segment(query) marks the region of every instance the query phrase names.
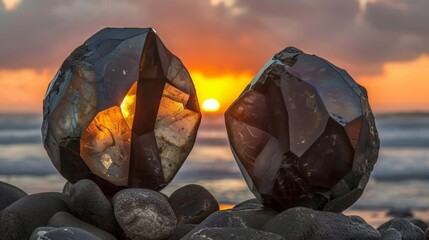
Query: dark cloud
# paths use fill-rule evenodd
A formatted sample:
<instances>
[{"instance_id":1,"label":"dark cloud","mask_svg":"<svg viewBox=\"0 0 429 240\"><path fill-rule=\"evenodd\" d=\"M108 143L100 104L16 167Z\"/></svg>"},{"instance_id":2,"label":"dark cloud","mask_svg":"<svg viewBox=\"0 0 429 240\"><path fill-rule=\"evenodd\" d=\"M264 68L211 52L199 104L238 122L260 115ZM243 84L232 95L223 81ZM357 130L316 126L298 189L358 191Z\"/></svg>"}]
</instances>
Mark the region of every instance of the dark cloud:
<instances>
[{"instance_id":1,"label":"dark cloud","mask_svg":"<svg viewBox=\"0 0 429 240\"><path fill-rule=\"evenodd\" d=\"M273 0L269 1L251 0L236 0L232 6L221 3L215 6L211 5L209 0L184 0L178 1L168 0L146 1L82 0L23 0L17 9L6 13L0 6L0 68L21 68L25 67L38 68L48 67L57 68L69 53L91 35L105 26L154 26L166 45L183 60L190 70L201 71L213 74L234 71L256 71L273 54L287 46L292 45L311 53L315 53L328 59L355 74L373 73L379 71L383 63L394 60L404 60L414 58L423 53L428 53L429 30L425 25L429 20L428 2L424 0L406 0L378 1L368 4L366 12L362 12L357 1L334 0L330 1L320 0Z\"/></svg>"}]
</instances>

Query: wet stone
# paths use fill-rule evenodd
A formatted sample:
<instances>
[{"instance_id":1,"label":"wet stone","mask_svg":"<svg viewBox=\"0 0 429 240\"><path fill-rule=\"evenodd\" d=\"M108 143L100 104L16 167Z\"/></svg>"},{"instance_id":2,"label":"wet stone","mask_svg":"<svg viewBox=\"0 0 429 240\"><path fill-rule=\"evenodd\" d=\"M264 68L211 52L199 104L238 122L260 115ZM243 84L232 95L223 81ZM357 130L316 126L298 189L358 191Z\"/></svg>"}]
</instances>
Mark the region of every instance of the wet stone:
<instances>
[{"instance_id":1,"label":"wet stone","mask_svg":"<svg viewBox=\"0 0 429 240\"><path fill-rule=\"evenodd\" d=\"M288 47L274 56L259 72L235 102L225 111L225 120L230 143L234 156L249 187L259 201L266 206L282 210L298 206L303 206L319 210L341 212L353 204L362 194L378 156L379 140L372 112L369 106L366 90L360 86L343 70L338 68L322 58L304 53L296 48Z\"/></svg>"},{"instance_id":2,"label":"wet stone","mask_svg":"<svg viewBox=\"0 0 429 240\"><path fill-rule=\"evenodd\" d=\"M195 89L191 77L182 62L167 49L153 29L149 28L106 28L97 33L73 51L63 64L49 86L43 102L43 116L42 133L44 146L54 165L63 176L72 183L85 179L93 180L106 194L112 195L125 187L141 187L158 190L166 186L175 175L192 149L201 117Z\"/></svg>"},{"instance_id":3,"label":"wet stone","mask_svg":"<svg viewBox=\"0 0 429 240\"><path fill-rule=\"evenodd\" d=\"M192 240L217 240L232 239L237 240L241 239L246 240L285 240L282 236L276 234L253 229L251 228L239 228L227 227L225 228L204 228L185 239Z\"/></svg>"},{"instance_id":4,"label":"wet stone","mask_svg":"<svg viewBox=\"0 0 429 240\"><path fill-rule=\"evenodd\" d=\"M4 182L0 182L0 211L7 207L11 204L20 199L28 195L27 194L27 193L17 187Z\"/></svg>"},{"instance_id":5,"label":"wet stone","mask_svg":"<svg viewBox=\"0 0 429 240\"><path fill-rule=\"evenodd\" d=\"M380 233L368 224L361 218L357 216L351 216L349 217L342 214L322 211L316 211L312 209L300 207L296 207L283 211L264 225L261 230L274 233L284 237L286 239L304 240L329 239L335 240L348 239L373 239L375 240L380 239Z\"/></svg>"},{"instance_id":6,"label":"wet stone","mask_svg":"<svg viewBox=\"0 0 429 240\"><path fill-rule=\"evenodd\" d=\"M108 232L115 233L117 229L117 223L115 219L113 211L113 207L100 188L93 182L86 179L84 179L77 182L71 186L69 191L71 199L71 209L75 215L84 221L88 223L96 226Z\"/></svg>"},{"instance_id":7,"label":"wet stone","mask_svg":"<svg viewBox=\"0 0 429 240\"><path fill-rule=\"evenodd\" d=\"M177 220L175 215L167 200L160 193L147 189L126 189L118 192L112 199L113 203L115 216L120 226L128 238L137 240L150 239L167 239L174 233L177 224Z\"/></svg>"},{"instance_id":8,"label":"wet stone","mask_svg":"<svg viewBox=\"0 0 429 240\"><path fill-rule=\"evenodd\" d=\"M31 240L66 240L64 239L71 240L101 240L103 239L97 237L90 233L82 229L72 227L52 228L40 227L42 228L37 228L33 233L30 239Z\"/></svg>"},{"instance_id":9,"label":"wet stone","mask_svg":"<svg viewBox=\"0 0 429 240\"><path fill-rule=\"evenodd\" d=\"M68 205L69 199L67 195L60 193L39 193L24 197L15 202L3 210L0 217L0 230L2 239L26 240L29 239L35 228L42 226L46 226L50 218L56 213L62 211L69 211Z\"/></svg>"},{"instance_id":10,"label":"wet stone","mask_svg":"<svg viewBox=\"0 0 429 240\"><path fill-rule=\"evenodd\" d=\"M79 219L71 214L67 212L59 212L57 213L51 217L47 225L50 227L73 227L78 228L84 230L101 239L106 240L117 240L114 236L107 232L97 227L87 223Z\"/></svg>"},{"instance_id":11,"label":"wet stone","mask_svg":"<svg viewBox=\"0 0 429 240\"><path fill-rule=\"evenodd\" d=\"M171 194L169 201L172 208L176 215L178 222L184 224L198 224L210 215L215 212L219 210L219 205L217 201L211 193L200 185L191 184L180 188Z\"/></svg>"}]
</instances>

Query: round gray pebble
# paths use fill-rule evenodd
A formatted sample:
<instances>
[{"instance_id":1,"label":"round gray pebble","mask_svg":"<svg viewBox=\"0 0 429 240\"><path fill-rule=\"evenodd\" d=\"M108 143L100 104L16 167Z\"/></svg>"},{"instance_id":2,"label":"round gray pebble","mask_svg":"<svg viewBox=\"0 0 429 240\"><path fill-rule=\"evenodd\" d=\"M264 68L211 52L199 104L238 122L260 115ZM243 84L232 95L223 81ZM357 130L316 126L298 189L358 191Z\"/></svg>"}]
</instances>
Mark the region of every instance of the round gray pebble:
<instances>
[{"instance_id":1,"label":"round gray pebble","mask_svg":"<svg viewBox=\"0 0 429 240\"><path fill-rule=\"evenodd\" d=\"M89 180L85 179L77 182L69 187L69 192L71 200L71 207L74 214L82 220L86 222L96 226L106 231L113 233L117 232L117 224L114 216L113 209L112 205L99 187L93 182Z\"/></svg>"},{"instance_id":2,"label":"round gray pebble","mask_svg":"<svg viewBox=\"0 0 429 240\"><path fill-rule=\"evenodd\" d=\"M33 233L30 239L31 240L101 240L103 239L97 237L86 231L82 229L72 227L54 228L49 228L43 227L41 228L37 228Z\"/></svg>"},{"instance_id":3,"label":"round gray pebble","mask_svg":"<svg viewBox=\"0 0 429 240\"><path fill-rule=\"evenodd\" d=\"M16 201L28 195L27 194L22 190L14 186L7 183L3 182L0 181L0 211L1 211Z\"/></svg>"},{"instance_id":4,"label":"round gray pebble","mask_svg":"<svg viewBox=\"0 0 429 240\"><path fill-rule=\"evenodd\" d=\"M117 220L122 229L128 237L134 240L141 240L146 239L151 240L166 239L174 233L177 224L177 220L174 212L165 197L156 191L145 189L126 189L120 191L114 195L113 200L114 212Z\"/></svg>"},{"instance_id":5,"label":"round gray pebble","mask_svg":"<svg viewBox=\"0 0 429 240\"><path fill-rule=\"evenodd\" d=\"M176 215L178 222L184 224L198 224L210 215L220 209L217 201L211 193L203 187L195 184L190 184L176 190L176 191L172 193L169 199L169 202L172 208Z\"/></svg>"}]
</instances>

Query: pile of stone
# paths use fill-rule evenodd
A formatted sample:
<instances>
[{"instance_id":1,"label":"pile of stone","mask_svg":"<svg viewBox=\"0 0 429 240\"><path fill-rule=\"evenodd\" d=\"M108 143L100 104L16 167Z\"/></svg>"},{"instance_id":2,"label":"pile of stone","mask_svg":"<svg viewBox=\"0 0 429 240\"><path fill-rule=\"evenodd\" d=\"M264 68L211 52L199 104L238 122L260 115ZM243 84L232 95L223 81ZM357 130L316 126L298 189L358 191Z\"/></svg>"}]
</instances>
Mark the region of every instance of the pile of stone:
<instances>
[{"instance_id":1,"label":"pile of stone","mask_svg":"<svg viewBox=\"0 0 429 240\"><path fill-rule=\"evenodd\" d=\"M62 193L41 193L29 195L15 186L0 182L0 240L63 240L100 239L104 240L125 239L190 239L194 240L211 239L242 239L249 240L270 239L274 240L281 239L331 239L379 239L388 240L405 239L422 240L429 239L429 231L427 223L417 219L407 218L394 218L375 229L358 216L348 216L338 213L316 211L308 208L298 207L279 212L265 208L255 199L243 202L228 210L219 210L218 202L207 190L198 185L188 185L178 189L168 197L162 193L146 189L127 189L120 191L111 197L105 195L93 181L82 180L74 184L66 184Z\"/></svg>"}]
</instances>

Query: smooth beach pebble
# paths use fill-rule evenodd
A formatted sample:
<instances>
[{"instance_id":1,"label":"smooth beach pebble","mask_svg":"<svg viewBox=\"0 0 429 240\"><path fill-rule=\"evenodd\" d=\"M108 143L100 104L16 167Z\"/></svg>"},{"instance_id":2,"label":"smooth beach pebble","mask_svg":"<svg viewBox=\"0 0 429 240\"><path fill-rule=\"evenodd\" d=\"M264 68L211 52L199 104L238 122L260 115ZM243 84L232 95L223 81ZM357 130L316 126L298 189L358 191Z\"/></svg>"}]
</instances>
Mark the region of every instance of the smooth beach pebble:
<instances>
[{"instance_id":1,"label":"smooth beach pebble","mask_svg":"<svg viewBox=\"0 0 429 240\"><path fill-rule=\"evenodd\" d=\"M423 233L424 232L428 229L428 227L427 223L420 219L414 218L415 219L410 219L410 222L421 229L422 229Z\"/></svg>"},{"instance_id":2,"label":"smooth beach pebble","mask_svg":"<svg viewBox=\"0 0 429 240\"><path fill-rule=\"evenodd\" d=\"M117 240L114 236L107 232L103 230L81 220L71 214L67 212L59 212L57 213L51 217L47 225L50 227L73 227L82 229L96 236L101 239L106 240Z\"/></svg>"},{"instance_id":3,"label":"smooth beach pebble","mask_svg":"<svg viewBox=\"0 0 429 240\"><path fill-rule=\"evenodd\" d=\"M69 195L70 193L70 189L73 184L67 181L63 187L62 192L65 194Z\"/></svg>"},{"instance_id":4,"label":"smooth beach pebble","mask_svg":"<svg viewBox=\"0 0 429 240\"><path fill-rule=\"evenodd\" d=\"M198 225L194 224L180 224L178 225L177 225L176 229L173 234L167 239L170 240L179 240L188 233L192 230Z\"/></svg>"},{"instance_id":5,"label":"smooth beach pebble","mask_svg":"<svg viewBox=\"0 0 429 240\"><path fill-rule=\"evenodd\" d=\"M113 209L112 205L99 187L93 182L89 180L84 179L77 182L70 186L69 190L71 201L71 209L76 216L82 220L86 222L96 226L108 232L115 233L117 229L117 224L114 216Z\"/></svg>"},{"instance_id":6,"label":"smooth beach pebble","mask_svg":"<svg viewBox=\"0 0 429 240\"><path fill-rule=\"evenodd\" d=\"M303 240L311 240L328 239L332 240L353 239L364 239L369 240L374 239L380 239L380 233L375 229L369 225L361 218L357 216L350 217L337 213L317 211L312 209L300 207L296 207L284 211L269 221L261 230L278 234L282 236L286 239Z\"/></svg>"},{"instance_id":7,"label":"smooth beach pebble","mask_svg":"<svg viewBox=\"0 0 429 240\"><path fill-rule=\"evenodd\" d=\"M417 226L411 223L409 220L401 218L394 218L396 219L392 219L378 227L377 230L382 234L380 235L384 235L387 230L391 228L398 230L401 234L402 238L402 240L425 240L425 233Z\"/></svg>"},{"instance_id":8,"label":"smooth beach pebble","mask_svg":"<svg viewBox=\"0 0 429 240\"><path fill-rule=\"evenodd\" d=\"M206 218L211 214L219 210L219 205L217 201L211 193L203 187L195 184L191 184L180 188L171 194L169 201L172 208L176 215L178 222L184 224L198 224Z\"/></svg>"},{"instance_id":9,"label":"smooth beach pebble","mask_svg":"<svg viewBox=\"0 0 429 240\"><path fill-rule=\"evenodd\" d=\"M118 192L112 199L114 208L114 212L117 220L122 229L129 238L135 240L141 240L146 239L151 240L166 239L174 233L177 224L177 220L174 212L165 197L156 191L145 189L126 189Z\"/></svg>"},{"instance_id":10,"label":"smooth beach pebble","mask_svg":"<svg viewBox=\"0 0 429 240\"><path fill-rule=\"evenodd\" d=\"M254 198L253 199L249 199L239 203L234 206L233 209L241 208L245 207L245 208L249 207L249 206L253 208L254 207L263 207L263 206L258 199Z\"/></svg>"},{"instance_id":11,"label":"smooth beach pebble","mask_svg":"<svg viewBox=\"0 0 429 240\"><path fill-rule=\"evenodd\" d=\"M33 233L30 239L31 240L105 240L100 238L99 238L88 232L82 229L71 227L56 228L52 228L40 227L42 228L37 228Z\"/></svg>"},{"instance_id":12,"label":"smooth beach pebble","mask_svg":"<svg viewBox=\"0 0 429 240\"><path fill-rule=\"evenodd\" d=\"M402 238L401 233L397 230L393 228L390 228L385 231L383 236L382 236L381 240L402 240Z\"/></svg>"},{"instance_id":13,"label":"smooth beach pebble","mask_svg":"<svg viewBox=\"0 0 429 240\"><path fill-rule=\"evenodd\" d=\"M224 210L215 212L194 228L191 232L186 235L186 238L188 238L195 233L205 228L223 228L227 227L242 228L251 228L258 229L260 228L271 219L276 216L277 212L272 210L264 209L248 209L244 210L232 209L230 210Z\"/></svg>"},{"instance_id":14,"label":"smooth beach pebble","mask_svg":"<svg viewBox=\"0 0 429 240\"><path fill-rule=\"evenodd\" d=\"M0 181L0 211L4 209L16 201L28 195L27 193L20 189L19 188L7 183L3 182Z\"/></svg>"},{"instance_id":15,"label":"smooth beach pebble","mask_svg":"<svg viewBox=\"0 0 429 240\"><path fill-rule=\"evenodd\" d=\"M225 228L204 228L184 239L195 240L223 240L227 239L232 240L283 240L285 239L283 237L276 234L253 229L251 228L236 228L229 227Z\"/></svg>"},{"instance_id":16,"label":"smooth beach pebble","mask_svg":"<svg viewBox=\"0 0 429 240\"><path fill-rule=\"evenodd\" d=\"M24 197L15 202L3 210L0 221L0 227L1 239L9 240L28 240L35 228L42 226L46 226L50 218L56 213L62 211L69 211L67 204L69 200L69 196L61 193L39 193Z\"/></svg>"}]
</instances>

